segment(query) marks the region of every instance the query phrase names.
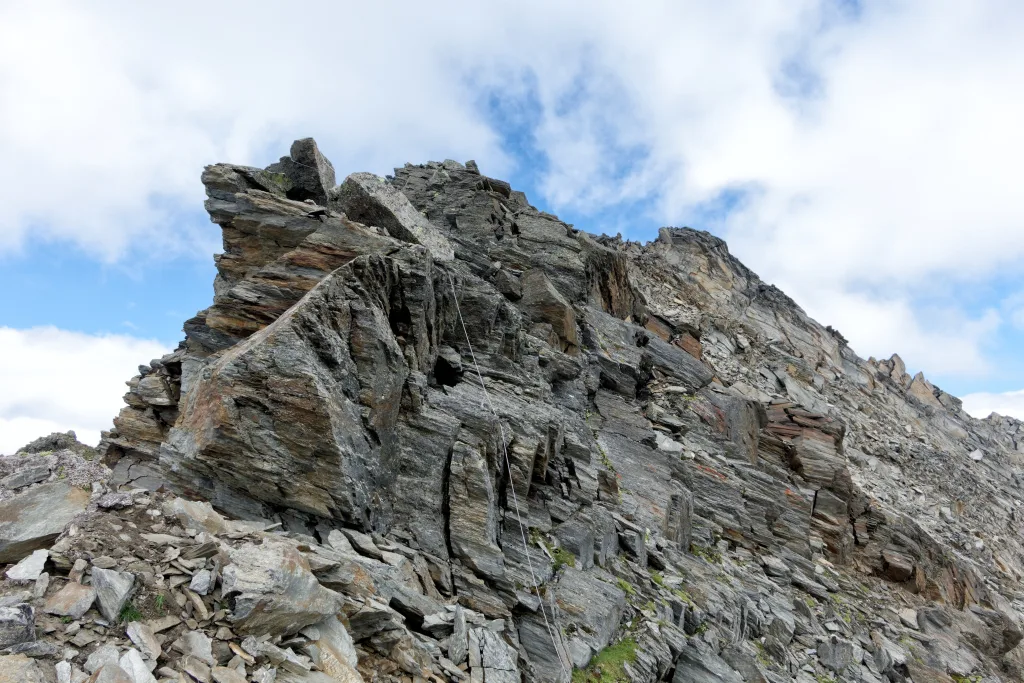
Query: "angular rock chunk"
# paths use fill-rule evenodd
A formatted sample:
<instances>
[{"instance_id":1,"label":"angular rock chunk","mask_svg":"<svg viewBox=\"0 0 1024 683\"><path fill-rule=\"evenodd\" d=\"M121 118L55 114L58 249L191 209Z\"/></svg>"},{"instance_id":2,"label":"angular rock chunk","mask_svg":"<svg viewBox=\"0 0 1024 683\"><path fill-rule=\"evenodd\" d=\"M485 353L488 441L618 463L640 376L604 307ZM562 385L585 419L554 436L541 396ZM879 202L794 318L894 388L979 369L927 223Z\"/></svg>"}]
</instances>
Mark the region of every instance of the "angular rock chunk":
<instances>
[{"instance_id":1,"label":"angular rock chunk","mask_svg":"<svg viewBox=\"0 0 1024 683\"><path fill-rule=\"evenodd\" d=\"M393 238L422 245L428 249L435 260L449 262L454 260L454 249L446 237L414 208L406 196L382 178L370 173L353 173L331 195L331 206L345 213L351 220L385 228Z\"/></svg>"},{"instance_id":2,"label":"angular rock chunk","mask_svg":"<svg viewBox=\"0 0 1024 683\"><path fill-rule=\"evenodd\" d=\"M43 609L46 613L61 616L67 616L73 619L80 619L92 606L96 598L96 592L92 586L87 586L72 581L67 584L47 600Z\"/></svg>"},{"instance_id":3,"label":"angular rock chunk","mask_svg":"<svg viewBox=\"0 0 1024 683\"><path fill-rule=\"evenodd\" d=\"M90 492L79 487L74 487L62 482L54 482L35 487L0 503L0 564L20 561L27 554L37 549L48 547L74 517L85 509L89 502Z\"/></svg>"},{"instance_id":4,"label":"angular rock chunk","mask_svg":"<svg viewBox=\"0 0 1024 683\"><path fill-rule=\"evenodd\" d=\"M142 622L135 621L128 624L126 630L126 634L129 638L139 649L142 655L153 662L157 661L162 653L162 646L155 636L152 629L147 625Z\"/></svg>"},{"instance_id":5,"label":"angular rock chunk","mask_svg":"<svg viewBox=\"0 0 1024 683\"><path fill-rule=\"evenodd\" d=\"M122 670L129 675L134 683L156 683L156 679L152 674L141 654L133 648L129 648L119 660L119 665Z\"/></svg>"},{"instance_id":6,"label":"angular rock chunk","mask_svg":"<svg viewBox=\"0 0 1024 683\"><path fill-rule=\"evenodd\" d=\"M7 681L21 683L49 683L39 663L23 654L12 655L0 656L0 681Z\"/></svg>"},{"instance_id":7,"label":"angular rock chunk","mask_svg":"<svg viewBox=\"0 0 1024 683\"><path fill-rule=\"evenodd\" d=\"M282 157L279 162L267 167L266 172L270 174L279 173L286 177L287 181L281 184L288 198L301 201L309 199L322 206L326 206L328 193L335 185L335 171L331 162L323 156L313 138L303 138L293 142L289 157Z\"/></svg>"},{"instance_id":8,"label":"angular rock chunk","mask_svg":"<svg viewBox=\"0 0 1024 683\"><path fill-rule=\"evenodd\" d=\"M117 664L106 664L89 678L85 683L137 683L133 677Z\"/></svg>"},{"instance_id":9,"label":"angular rock chunk","mask_svg":"<svg viewBox=\"0 0 1024 683\"><path fill-rule=\"evenodd\" d=\"M456 443L452 454L449 490L449 502L450 514L449 527L453 552L478 574L490 579L497 579L504 576L504 562L502 552L496 542L497 527L498 523L495 492L486 460L477 448L460 441Z\"/></svg>"},{"instance_id":10,"label":"angular rock chunk","mask_svg":"<svg viewBox=\"0 0 1024 683\"><path fill-rule=\"evenodd\" d=\"M358 663L358 657L351 637L345 628L336 617L330 617L314 626L317 637L314 641L310 654L313 660L320 670L338 681L349 683L362 682L362 677L355 669Z\"/></svg>"},{"instance_id":11,"label":"angular rock chunk","mask_svg":"<svg viewBox=\"0 0 1024 683\"><path fill-rule=\"evenodd\" d=\"M96 592L96 599L99 609L106 619L112 622L118 619L121 611L131 595L135 582L135 576L130 573L94 567L92 571L92 586Z\"/></svg>"},{"instance_id":12,"label":"angular rock chunk","mask_svg":"<svg viewBox=\"0 0 1024 683\"><path fill-rule=\"evenodd\" d=\"M0 648L6 647L35 640L35 630L34 609L28 604L22 603L13 606L5 607L0 607Z\"/></svg>"},{"instance_id":13,"label":"angular rock chunk","mask_svg":"<svg viewBox=\"0 0 1024 683\"><path fill-rule=\"evenodd\" d=\"M16 582L20 582L27 583L36 581L42 572L49 555L49 550L41 549L35 551L30 555L21 560L18 564L7 570L6 575L9 580Z\"/></svg>"},{"instance_id":14,"label":"angular rock chunk","mask_svg":"<svg viewBox=\"0 0 1024 683\"><path fill-rule=\"evenodd\" d=\"M562 343L561 351L574 352L580 347L576 315L571 305L540 269L532 269L521 278L522 296L519 304L535 321L549 324Z\"/></svg>"},{"instance_id":15,"label":"angular rock chunk","mask_svg":"<svg viewBox=\"0 0 1024 683\"><path fill-rule=\"evenodd\" d=\"M311 572L307 560L287 542L266 539L263 545L246 544L230 552L230 564L223 569L222 588L223 595L233 601L234 608L231 616L235 629L240 632L260 635L267 633L278 635L294 633L306 626L322 621L326 617L335 615L340 608L340 598L336 593L321 586Z\"/></svg>"},{"instance_id":16,"label":"angular rock chunk","mask_svg":"<svg viewBox=\"0 0 1024 683\"><path fill-rule=\"evenodd\" d=\"M721 658L713 652L709 651L702 652L690 644L681 652L677 661L673 683L743 683L744 679Z\"/></svg>"}]
</instances>

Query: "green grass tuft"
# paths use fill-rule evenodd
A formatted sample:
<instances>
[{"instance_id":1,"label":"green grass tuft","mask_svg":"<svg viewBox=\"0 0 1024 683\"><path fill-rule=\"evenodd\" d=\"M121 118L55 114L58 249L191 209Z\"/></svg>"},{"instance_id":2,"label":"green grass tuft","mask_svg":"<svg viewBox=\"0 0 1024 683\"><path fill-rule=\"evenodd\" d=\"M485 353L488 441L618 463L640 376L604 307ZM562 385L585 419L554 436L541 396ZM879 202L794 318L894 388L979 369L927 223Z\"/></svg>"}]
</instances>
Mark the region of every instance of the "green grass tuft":
<instances>
[{"instance_id":1,"label":"green grass tuft","mask_svg":"<svg viewBox=\"0 0 1024 683\"><path fill-rule=\"evenodd\" d=\"M121 610L118 619L119 623L125 623L142 620L142 614L132 601L127 601Z\"/></svg>"},{"instance_id":2,"label":"green grass tuft","mask_svg":"<svg viewBox=\"0 0 1024 683\"><path fill-rule=\"evenodd\" d=\"M636 661L637 642L631 638L627 638L609 646L594 656L586 668L574 671L572 677L572 683L628 683L630 679L626 674L625 665Z\"/></svg>"}]
</instances>

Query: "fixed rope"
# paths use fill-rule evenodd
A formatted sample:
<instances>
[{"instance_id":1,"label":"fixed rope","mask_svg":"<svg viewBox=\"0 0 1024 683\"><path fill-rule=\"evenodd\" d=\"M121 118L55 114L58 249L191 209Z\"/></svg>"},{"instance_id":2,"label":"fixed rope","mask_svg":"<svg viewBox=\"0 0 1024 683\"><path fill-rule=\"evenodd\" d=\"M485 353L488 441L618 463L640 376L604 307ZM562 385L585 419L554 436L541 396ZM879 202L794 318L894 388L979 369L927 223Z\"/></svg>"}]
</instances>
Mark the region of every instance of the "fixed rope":
<instances>
[{"instance_id":1,"label":"fixed rope","mask_svg":"<svg viewBox=\"0 0 1024 683\"><path fill-rule=\"evenodd\" d=\"M568 672L573 667L565 665L568 657L565 653L560 637L556 637L556 632L551 625L544 607L544 602L533 566L525 529L515 489L510 461L505 440L503 425L492 403L480 370L461 310L452 274L447 272L459 320L487 406L499 428L499 436L509 481L515 511L521 533L521 537L534 590L537 596L542 617L563 671ZM553 600L550 609L552 610L552 620L556 618Z\"/></svg>"}]
</instances>

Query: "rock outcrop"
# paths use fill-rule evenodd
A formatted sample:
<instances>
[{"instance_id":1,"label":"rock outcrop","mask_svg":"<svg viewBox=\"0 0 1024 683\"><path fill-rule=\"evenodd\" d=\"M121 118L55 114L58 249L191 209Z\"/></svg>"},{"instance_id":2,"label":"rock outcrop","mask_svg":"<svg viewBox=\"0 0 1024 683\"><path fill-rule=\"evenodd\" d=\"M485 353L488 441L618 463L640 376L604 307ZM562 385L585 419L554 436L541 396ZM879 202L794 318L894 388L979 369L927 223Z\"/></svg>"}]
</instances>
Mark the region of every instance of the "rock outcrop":
<instances>
[{"instance_id":1,"label":"rock outcrop","mask_svg":"<svg viewBox=\"0 0 1024 683\"><path fill-rule=\"evenodd\" d=\"M408 165L386 178L356 172L337 185L333 167L308 138L266 170L219 163L204 170L208 212L225 236L211 306L185 323L185 339L173 353L142 366L98 451L109 471L55 437L3 462L0 561L11 563L0 604L6 668L61 680L192 681L802 681L1012 681L1022 675L1024 424L1000 415L977 421L921 374L910 376L901 358L861 360L838 331L813 322L795 303L733 258L721 239L685 228L667 228L649 245L588 235L529 205L526 196L467 162ZM38 516L35 500L61 500L61 515ZM69 460L78 482L63 483L54 466Z\"/></svg>"}]
</instances>

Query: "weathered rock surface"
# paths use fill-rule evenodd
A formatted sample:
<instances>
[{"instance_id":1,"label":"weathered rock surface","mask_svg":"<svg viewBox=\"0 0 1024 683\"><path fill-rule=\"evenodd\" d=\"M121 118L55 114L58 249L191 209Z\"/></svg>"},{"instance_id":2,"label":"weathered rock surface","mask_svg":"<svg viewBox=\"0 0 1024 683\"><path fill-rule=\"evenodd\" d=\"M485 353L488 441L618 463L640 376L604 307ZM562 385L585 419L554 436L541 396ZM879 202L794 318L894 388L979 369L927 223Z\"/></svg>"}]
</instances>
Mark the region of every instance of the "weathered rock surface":
<instances>
[{"instance_id":1,"label":"weathered rock surface","mask_svg":"<svg viewBox=\"0 0 1024 683\"><path fill-rule=\"evenodd\" d=\"M89 501L89 491L60 482L55 482L34 487L12 498L0 502L0 563L18 562L32 551L47 547L73 518L84 510Z\"/></svg>"},{"instance_id":2,"label":"weathered rock surface","mask_svg":"<svg viewBox=\"0 0 1024 683\"><path fill-rule=\"evenodd\" d=\"M309 138L266 170L218 163L203 172L208 211L225 235L211 306L186 322L182 345L129 380L125 407L98 449L113 472L78 464L71 475L84 478L79 510L6 560L14 564L35 548L49 548L45 567L23 565L2 586L0 609L34 606L34 639L13 645L68 682L91 675L160 681L554 681L585 680L758 682L983 680L987 683L1022 679L1024 424L998 415L980 421L899 358L861 360L838 332L810 320L796 304L739 263L716 237L687 229L665 229L648 245L588 235L533 207L507 184L453 161L400 168L389 178L356 173L341 182ZM28 512L73 450L59 434L0 464L0 501L14 518Z\"/></svg>"}]
</instances>

